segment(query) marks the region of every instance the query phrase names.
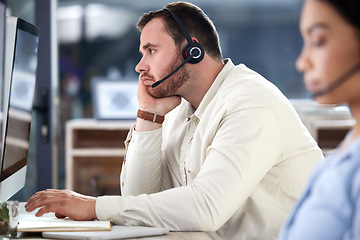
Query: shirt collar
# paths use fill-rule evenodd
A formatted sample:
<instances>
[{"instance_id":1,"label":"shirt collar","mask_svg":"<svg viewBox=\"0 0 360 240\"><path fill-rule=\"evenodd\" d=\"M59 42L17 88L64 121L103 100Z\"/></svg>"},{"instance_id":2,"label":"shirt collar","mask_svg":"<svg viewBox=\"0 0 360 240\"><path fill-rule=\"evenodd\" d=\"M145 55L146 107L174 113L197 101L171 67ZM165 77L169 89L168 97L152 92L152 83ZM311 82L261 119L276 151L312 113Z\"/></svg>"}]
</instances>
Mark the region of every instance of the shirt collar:
<instances>
[{"instance_id":1,"label":"shirt collar","mask_svg":"<svg viewBox=\"0 0 360 240\"><path fill-rule=\"evenodd\" d=\"M199 107L196 110L190 103L187 109L186 116L187 119L190 119L192 115L194 115L198 118L201 119L202 116L207 107L216 94L218 90L231 70L235 67L231 59L228 58L223 60L224 64L225 64L223 68L215 79L211 86L200 103Z\"/></svg>"}]
</instances>

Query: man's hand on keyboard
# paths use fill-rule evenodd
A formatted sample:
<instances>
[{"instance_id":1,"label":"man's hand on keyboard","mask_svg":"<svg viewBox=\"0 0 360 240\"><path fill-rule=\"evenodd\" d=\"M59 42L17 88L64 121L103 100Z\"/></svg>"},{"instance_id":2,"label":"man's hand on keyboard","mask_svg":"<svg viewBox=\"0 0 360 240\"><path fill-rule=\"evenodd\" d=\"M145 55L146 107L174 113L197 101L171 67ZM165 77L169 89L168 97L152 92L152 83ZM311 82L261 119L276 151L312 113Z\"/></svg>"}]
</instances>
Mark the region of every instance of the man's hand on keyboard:
<instances>
[{"instance_id":1,"label":"man's hand on keyboard","mask_svg":"<svg viewBox=\"0 0 360 240\"><path fill-rule=\"evenodd\" d=\"M97 218L95 208L96 202L96 198L79 194L72 191L66 190L59 190L50 189L38 192L31 197L28 201L25 206L26 211L31 212L38 208L40 208L35 215L39 217L47 213L54 212L56 217L61 218L69 217L74 220L93 220Z\"/></svg>"}]
</instances>

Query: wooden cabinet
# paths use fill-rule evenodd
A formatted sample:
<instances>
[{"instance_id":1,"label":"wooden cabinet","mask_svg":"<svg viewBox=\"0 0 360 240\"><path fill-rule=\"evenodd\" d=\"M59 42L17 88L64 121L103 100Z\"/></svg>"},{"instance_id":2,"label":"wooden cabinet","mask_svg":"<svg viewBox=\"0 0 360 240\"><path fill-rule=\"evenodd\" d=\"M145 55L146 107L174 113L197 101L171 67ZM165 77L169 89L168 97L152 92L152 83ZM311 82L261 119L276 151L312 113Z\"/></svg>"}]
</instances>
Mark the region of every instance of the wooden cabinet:
<instances>
[{"instance_id":1,"label":"wooden cabinet","mask_svg":"<svg viewBox=\"0 0 360 240\"><path fill-rule=\"evenodd\" d=\"M342 141L355 122L348 107L340 105L325 105L319 104L311 100L299 100L293 99L292 103L304 124L308 129L310 133L317 142L319 146L322 150L324 154L335 149Z\"/></svg>"},{"instance_id":2,"label":"wooden cabinet","mask_svg":"<svg viewBox=\"0 0 360 240\"><path fill-rule=\"evenodd\" d=\"M318 120L311 122L308 126L309 131L318 143L319 147L323 150L324 154L338 147L338 146L343 140L348 132L352 127L355 123L355 120L351 119L339 120L331 120L325 119L323 120Z\"/></svg>"},{"instance_id":3,"label":"wooden cabinet","mask_svg":"<svg viewBox=\"0 0 360 240\"><path fill-rule=\"evenodd\" d=\"M83 194L96 196L110 194L120 194L120 173L125 151L124 150L124 142L129 130L135 121L100 121L89 119L80 119L78 120L71 120L66 123L66 137L65 142L66 160L66 188Z\"/></svg>"}]
</instances>

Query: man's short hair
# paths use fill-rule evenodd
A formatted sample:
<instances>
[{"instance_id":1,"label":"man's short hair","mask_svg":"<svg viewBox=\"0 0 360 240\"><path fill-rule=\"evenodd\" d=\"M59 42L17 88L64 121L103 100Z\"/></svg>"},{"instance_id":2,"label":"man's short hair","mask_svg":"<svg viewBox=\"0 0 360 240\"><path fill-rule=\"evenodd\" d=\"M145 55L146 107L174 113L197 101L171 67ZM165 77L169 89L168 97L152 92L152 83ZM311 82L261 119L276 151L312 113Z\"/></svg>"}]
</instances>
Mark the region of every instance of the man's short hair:
<instances>
[{"instance_id":1,"label":"man's short hair","mask_svg":"<svg viewBox=\"0 0 360 240\"><path fill-rule=\"evenodd\" d=\"M204 48L206 53L211 57L218 60L222 61L222 55L220 46L220 42L218 34L214 25L207 15L198 7L190 3L182 2L176 2L174 3L169 3L164 7L171 10L178 16L185 26L191 37L195 37L200 43ZM172 38L177 46L180 47L182 43L186 40L184 34L170 13L166 9L162 9L157 11L151 11L146 13L142 16L137 24L137 28L142 31L146 24L152 20L156 18L160 18L164 19L165 28L168 33Z\"/></svg>"}]
</instances>

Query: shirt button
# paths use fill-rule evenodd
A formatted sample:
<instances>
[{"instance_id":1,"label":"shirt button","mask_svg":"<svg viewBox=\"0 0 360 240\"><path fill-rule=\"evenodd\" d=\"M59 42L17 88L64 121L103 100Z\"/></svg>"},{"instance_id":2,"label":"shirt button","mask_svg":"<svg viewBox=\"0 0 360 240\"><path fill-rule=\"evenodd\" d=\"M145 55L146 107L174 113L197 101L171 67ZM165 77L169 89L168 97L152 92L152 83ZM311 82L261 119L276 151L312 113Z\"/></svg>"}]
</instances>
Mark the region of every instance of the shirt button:
<instances>
[{"instance_id":1,"label":"shirt button","mask_svg":"<svg viewBox=\"0 0 360 240\"><path fill-rule=\"evenodd\" d=\"M194 123L195 126L197 126L199 122L198 120L195 120Z\"/></svg>"},{"instance_id":2,"label":"shirt button","mask_svg":"<svg viewBox=\"0 0 360 240\"><path fill-rule=\"evenodd\" d=\"M184 157L183 159L182 157L180 160L181 163L184 163L185 161Z\"/></svg>"}]
</instances>

